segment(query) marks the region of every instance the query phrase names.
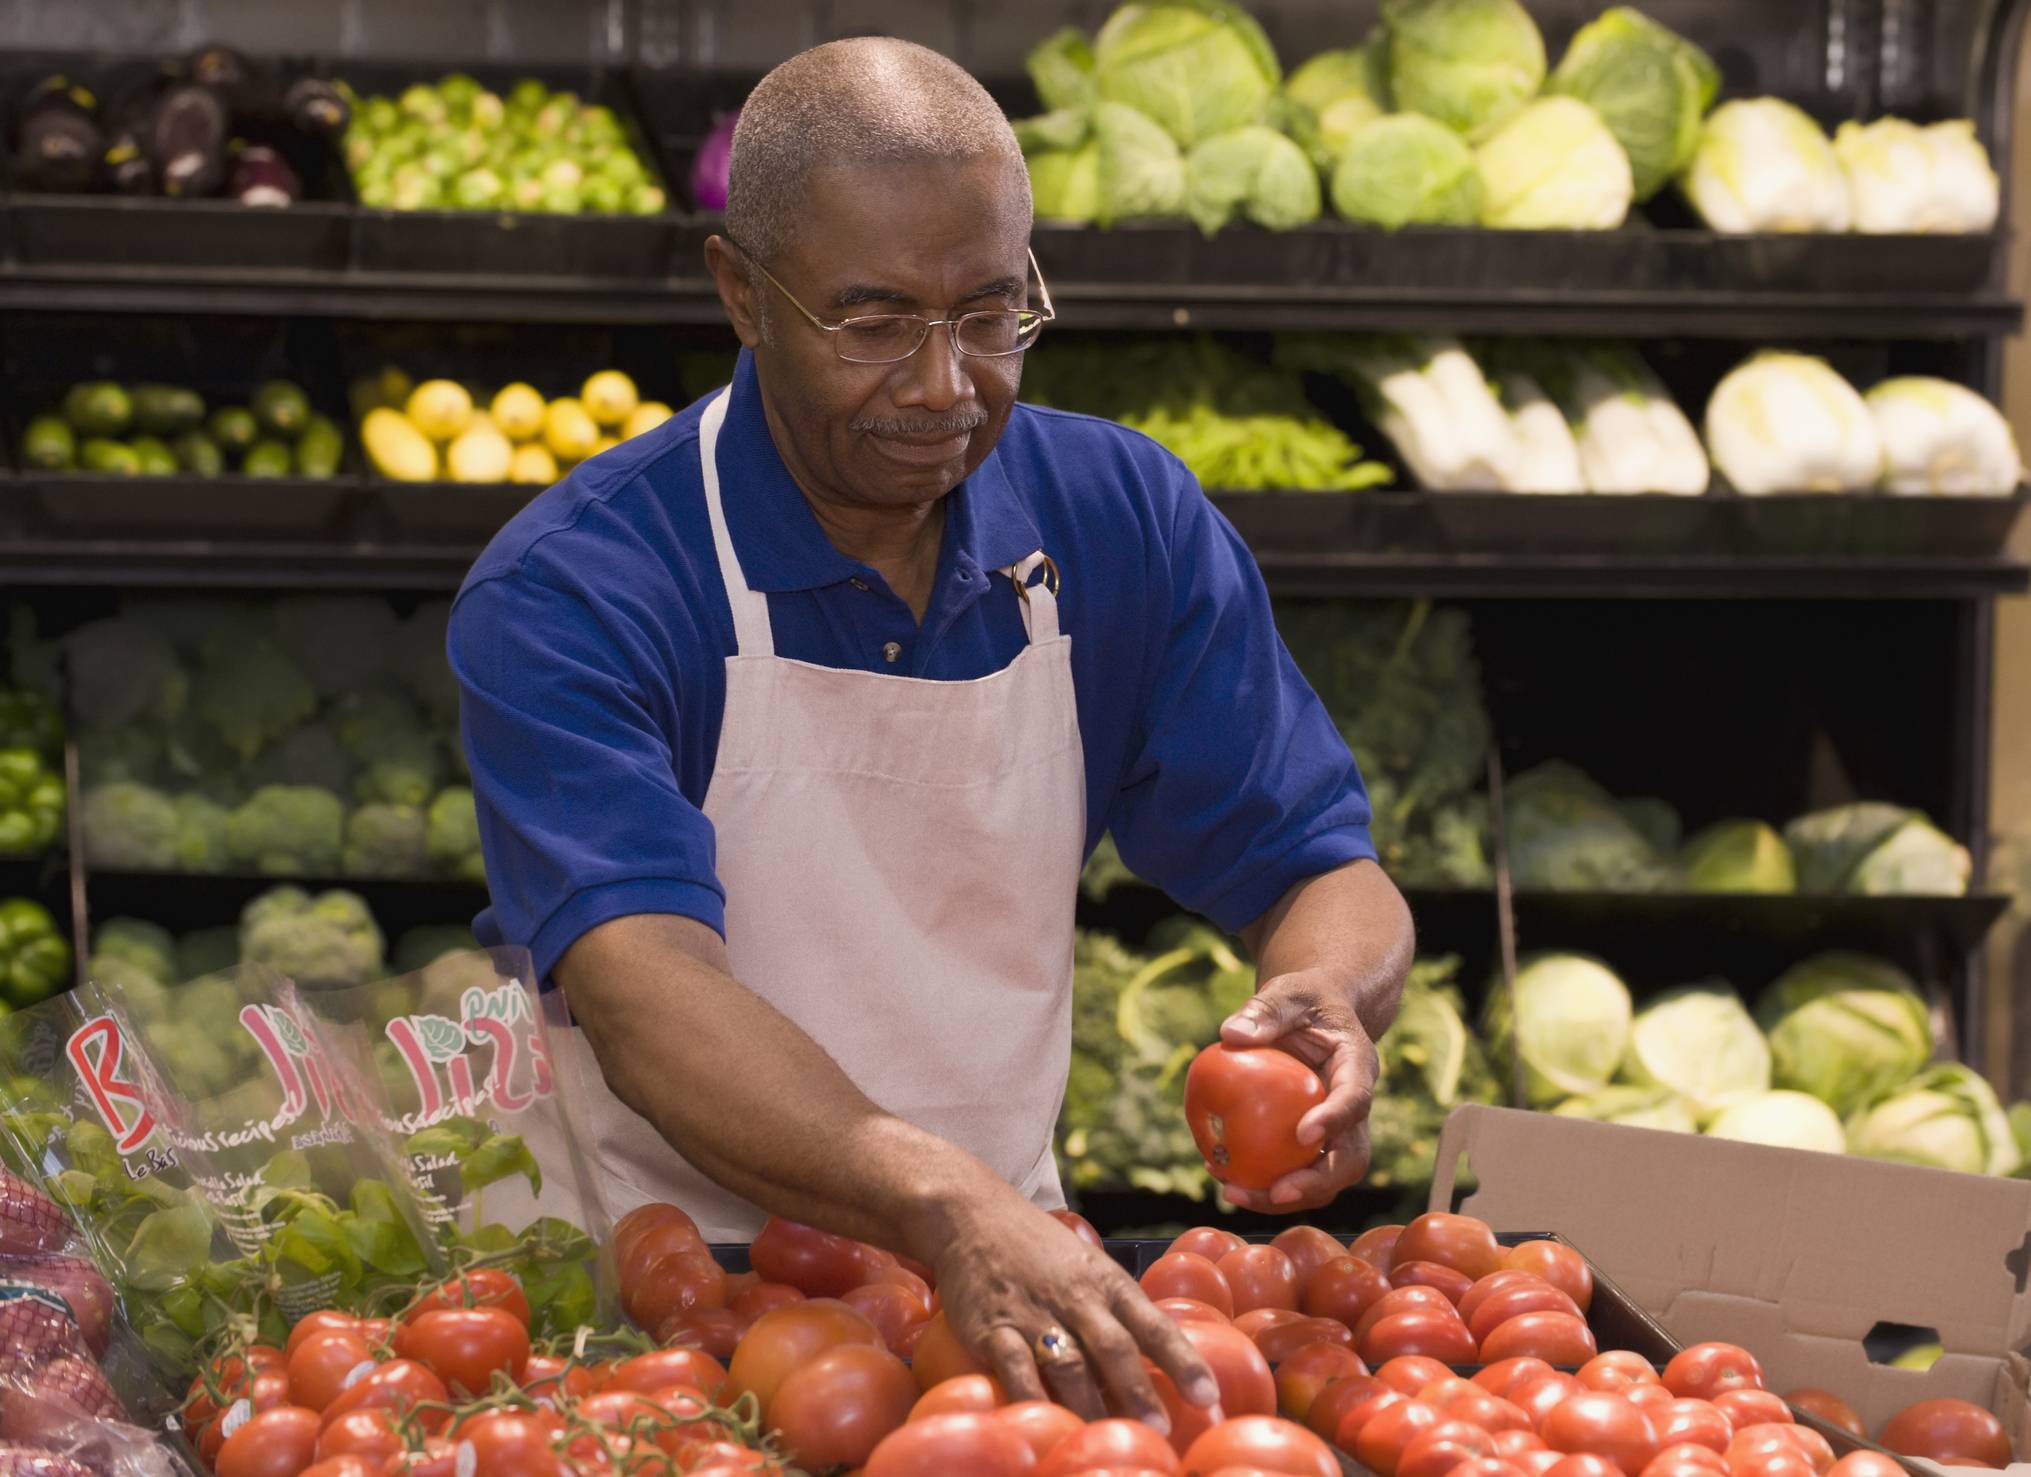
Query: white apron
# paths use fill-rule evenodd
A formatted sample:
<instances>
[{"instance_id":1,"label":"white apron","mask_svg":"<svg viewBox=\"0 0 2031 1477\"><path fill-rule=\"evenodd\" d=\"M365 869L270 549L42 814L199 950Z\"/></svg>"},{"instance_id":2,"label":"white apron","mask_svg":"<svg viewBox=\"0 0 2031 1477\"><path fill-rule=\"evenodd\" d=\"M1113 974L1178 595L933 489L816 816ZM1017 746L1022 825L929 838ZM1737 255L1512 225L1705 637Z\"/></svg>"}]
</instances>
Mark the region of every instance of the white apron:
<instances>
[{"instance_id":1,"label":"white apron","mask_svg":"<svg viewBox=\"0 0 2031 1477\"><path fill-rule=\"evenodd\" d=\"M727 402L725 391L704 411L699 439L704 491L735 630L717 758L703 811L716 828L717 873L726 891L726 938L732 975L799 1025L877 1105L970 1151L1036 1203L1064 1204L1051 1145L1069 1064L1074 913L1085 826L1085 786L1068 637L1059 633L1054 593L1040 583L1022 604L1031 642L1006 670L972 681L936 681L817 666L776 656L766 594L748 589L725 519L715 453ZM698 1172L606 1088L580 1032L567 1030L558 1045L577 1088L612 1215L661 1199L686 1208L709 1241L748 1241L765 1214ZM1040 551L1006 574L1021 588L1044 559Z\"/></svg>"}]
</instances>

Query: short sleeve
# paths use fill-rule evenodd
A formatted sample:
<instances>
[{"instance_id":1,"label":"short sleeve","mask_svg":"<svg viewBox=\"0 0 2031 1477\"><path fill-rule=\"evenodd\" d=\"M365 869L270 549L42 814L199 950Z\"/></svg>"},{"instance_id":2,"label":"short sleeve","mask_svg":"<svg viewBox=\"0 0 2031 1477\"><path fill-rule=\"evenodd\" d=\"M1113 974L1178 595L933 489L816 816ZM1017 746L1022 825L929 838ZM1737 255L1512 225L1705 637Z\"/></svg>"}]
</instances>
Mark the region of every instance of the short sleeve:
<instances>
[{"instance_id":1,"label":"short sleeve","mask_svg":"<svg viewBox=\"0 0 2031 1477\"><path fill-rule=\"evenodd\" d=\"M579 937L606 920L637 913L682 914L724 933L724 892L715 874L713 826L680 789L662 712L674 711L675 694L646 687L638 673L654 665L634 659L625 637L578 597L519 571L470 585L454 607L448 641L450 662L461 688L461 726L471 772L492 907L488 935L530 948L541 980Z\"/></svg>"},{"instance_id":2,"label":"short sleeve","mask_svg":"<svg viewBox=\"0 0 2031 1477\"><path fill-rule=\"evenodd\" d=\"M1150 680L1121 789L1107 821L1124 861L1135 873L1231 932L1257 920L1295 884L1348 862L1376 857L1369 831L1370 807L1355 761L1325 709L1295 666L1276 629L1266 587L1247 547L1182 465L1172 461L1174 517L1151 582L1160 607L1147 652Z\"/></svg>"}]
</instances>

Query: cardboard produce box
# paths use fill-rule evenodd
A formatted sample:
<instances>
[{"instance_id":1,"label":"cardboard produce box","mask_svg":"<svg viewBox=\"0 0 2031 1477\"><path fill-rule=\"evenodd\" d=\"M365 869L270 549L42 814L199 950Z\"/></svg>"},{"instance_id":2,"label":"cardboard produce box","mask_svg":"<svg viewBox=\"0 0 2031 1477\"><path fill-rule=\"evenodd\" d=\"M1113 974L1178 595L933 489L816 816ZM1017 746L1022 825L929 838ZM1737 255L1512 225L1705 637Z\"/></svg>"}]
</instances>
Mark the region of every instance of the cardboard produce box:
<instances>
[{"instance_id":1,"label":"cardboard produce box","mask_svg":"<svg viewBox=\"0 0 2031 1477\"><path fill-rule=\"evenodd\" d=\"M1921 1399L1956 1395L1998 1414L2020 1458L2031 1457L2031 1366L2020 1352L2031 1340L2031 1183L1480 1106L1464 1106L1450 1116L1441 1138L1430 1208L1447 1210L1464 1161L1479 1184L1459 1208L1496 1226L1547 1226L1572 1240L1684 1344L1713 1339L1738 1343L1758 1356L1772 1390L1823 1387L1849 1401L1875 1435L1894 1413ZM1880 1321L1936 1330L1947 1353L1926 1373L1871 1363L1862 1341Z\"/></svg>"}]
</instances>

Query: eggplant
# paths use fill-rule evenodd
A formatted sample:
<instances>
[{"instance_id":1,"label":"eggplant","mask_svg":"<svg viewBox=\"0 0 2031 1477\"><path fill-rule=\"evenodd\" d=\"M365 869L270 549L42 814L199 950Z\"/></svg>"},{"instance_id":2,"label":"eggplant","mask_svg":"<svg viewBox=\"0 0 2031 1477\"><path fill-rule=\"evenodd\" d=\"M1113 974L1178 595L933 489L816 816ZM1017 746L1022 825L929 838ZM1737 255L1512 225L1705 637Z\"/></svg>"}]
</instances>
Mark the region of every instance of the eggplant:
<instances>
[{"instance_id":1,"label":"eggplant","mask_svg":"<svg viewBox=\"0 0 2031 1477\"><path fill-rule=\"evenodd\" d=\"M266 84L265 76L241 53L225 45L210 45L192 54L186 61L183 70L188 79L211 89L224 99L230 111L237 112L253 106Z\"/></svg>"},{"instance_id":2,"label":"eggplant","mask_svg":"<svg viewBox=\"0 0 2031 1477\"><path fill-rule=\"evenodd\" d=\"M163 95L146 129L146 153L165 196L184 198L208 196L216 193L225 176L225 149L229 119L227 106L219 93L199 83L185 81L171 86Z\"/></svg>"},{"instance_id":3,"label":"eggplant","mask_svg":"<svg viewBox=\"0 0 2031 1477\"><path fill-rule=\"evenodd\" d=\"M291 125L314 138L335 138L342 134L350 122L351 110L345 96L330 82L320 78L303 77L290 84L282 97L282 110Z\"/></svg>"},{"instance_id":4,"label":"eggplant","mask_svg":"<svg viewBox=\"0 0 2031 1477\"><path fill-rule=\"evenodd\" d=\"M17 168L23 180L31 189L64 192L82 191L92 186L106 143L97 118L97 99L86 89L63 76L51 76L38 85L24 105L19 133Z\"/></svg>"},{"instance_id":5,"label":"eggplant","mask_svg":"<svg viewBox=\"0 0 2031 1477\"><path fill-rule=\"evenodd\" d=\"M227 189L228 197L244 205L262 207L289 206L302 198L302 185L296 171L277 150L261 145L252 145L239 149L236 155Z\"/></svg>"},{"instance_id":6,"label":"eggplant","mask_svg":"<svg viewBox=\"0 0 2031 1477\"><path fill-rule=\"evenodd\" d=\"M104 112L109 130L102 162L104 185L115 193L131 196L145 196L157 193L156 171L148 155L147 140L153 116L165 92L180 76L173 64L164 63L125 83Z\"/></svg>"}]
</instances>

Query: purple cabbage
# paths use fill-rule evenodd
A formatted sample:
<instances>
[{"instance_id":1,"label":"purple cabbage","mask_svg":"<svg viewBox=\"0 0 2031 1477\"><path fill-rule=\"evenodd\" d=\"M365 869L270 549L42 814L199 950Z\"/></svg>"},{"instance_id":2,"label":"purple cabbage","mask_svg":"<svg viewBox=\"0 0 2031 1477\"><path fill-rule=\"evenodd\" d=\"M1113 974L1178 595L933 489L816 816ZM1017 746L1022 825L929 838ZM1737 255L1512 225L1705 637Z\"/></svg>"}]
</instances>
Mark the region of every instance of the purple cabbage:
<instances>
[{"instance_id":1,"label":"purple cabbage","mask_svg":"<svg viewBox=\"0 0 2031 1477\"><path fill-rule=\"evenodd\" d=\"M695 204L700 210L721 211L726 205L728 169L734 131L740 114L737 110L718 119L700 147L689 177L690 190Z\"/></svg>"}]
</instances>

